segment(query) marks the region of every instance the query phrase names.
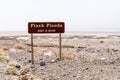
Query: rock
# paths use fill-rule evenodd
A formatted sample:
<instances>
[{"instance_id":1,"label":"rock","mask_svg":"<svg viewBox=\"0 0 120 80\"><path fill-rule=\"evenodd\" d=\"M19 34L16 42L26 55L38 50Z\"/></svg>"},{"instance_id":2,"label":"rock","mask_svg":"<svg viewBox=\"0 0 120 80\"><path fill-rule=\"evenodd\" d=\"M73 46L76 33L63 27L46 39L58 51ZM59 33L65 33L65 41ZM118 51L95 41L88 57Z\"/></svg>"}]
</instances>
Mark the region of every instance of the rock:
<instances>
[{"instance_id":1,"label":"rock","mask_svg":"<svg viewBox=\"0 0 120 80\"><path fill-rule=\"evenodd\" d=\"M28 60L29 63L33 62L31 61L33 60Z\"/></svg>"},{"instance_id":2,"label":"rock","mask_svg":"<svg viewBox=\"0 0 120 80\"><path fill-rule=\"evenodd\" d=\"M44 55L48 56L52 56L52 52L48 51L50 52L45 52Z\"/></svg>"},{"instance_id":3,"label":"rock","mask_svg":"<svg viewBox=\"0 0 120 80\"><path fill-rule=\"evenodd\" d=\"M62 75L65 77L66 75L67 74Z\"/></svg>"},{"instance_id":4,"label":"rock","mask_svg":"<svg viewBox=\"0 0 120 80\"><path fill-rule=\"evenodd\" d=\"M12 52L16 52L17 50L13 48L11 48L10 51Z\"/></svg>"},{"instance_id":5,"label":"rock","mask_svg":"<svg viewBox=\"0 0 120 80\"><path fill-rule=\"evenodd\" d=\"M52 60L51 59L51 63L54 63L62 60L64 59L57 58Z\"/></svg>"},{"instance_id":6,"label":"rock","mask_svg":"<svg viewBox=\"0 0 120 80\"><path fill-rule=\"evenodd\" d=\"M44 62L40 62L40 66L45 66L47 64Z\"/></svg>"},{"instance_id":7,"label":"rock","mask_svg":"<svg viewBox=\"0 0 120 80\"><path fill-rule=\"evenodd\" d=\"M72 77L77 77L75 75Z\"/></svg>"},{"instance_id":8,"label":"rock","mask_svg":"<svg viewBox=\"0 0 120 80\"><path fill-rule=\"evenodd\" d=\"M106 60L106 58L102 57L101 60Z\"/></svg>"},{"instance_id":9,"label":"rock","mask_svg":"<svg viewBox=\"0 0 120 80\"><path fill-rule=\"evenodd\" d=\"M104 41L100 41L100 43L104 43Z\"/></svg>"},{"instance_id":10,"label":"rock","mask_svg":"<svg viewBox=\"0 0 120 80\"><path fill-rule=\"evenodd\" d=\"M18 69L20 69L22 67L19 65L14 66Z\"/></svg>"},{"instance_id":11,"label":"rock","mask_svg":"<svg viewBox=\"0 0 120 80\"><path fill-rule=\"evenodd\" d=\"M51 60L51 63L55 63L57 61L55 60Z\"/></svg>"},{"instance_id":12,"label":"rock","mask_svg":"<svg viewBox=\"0 0 120 80\"><path fill-rule=\"evenodd\" d=\"M87 71L89 68L86 68Z\"/></svg>"},{"instance_id":13,"label":"rock","mask_svg":"<svg viewBox=\"0 0 120 80\"><path fill-rule=\"evenodd\" d=\"M59 61L63 59L57 58L56 61Z\"/></svg>"},{"instance_id":14,"label":"rock","mask_svg":"<svg viewBox=\"0 0 120 80\"><path fill-rule=\"evenodd\" d=\"M103 72L103 69L99 70L102 72Z\"/></svg>"}]
</instances>

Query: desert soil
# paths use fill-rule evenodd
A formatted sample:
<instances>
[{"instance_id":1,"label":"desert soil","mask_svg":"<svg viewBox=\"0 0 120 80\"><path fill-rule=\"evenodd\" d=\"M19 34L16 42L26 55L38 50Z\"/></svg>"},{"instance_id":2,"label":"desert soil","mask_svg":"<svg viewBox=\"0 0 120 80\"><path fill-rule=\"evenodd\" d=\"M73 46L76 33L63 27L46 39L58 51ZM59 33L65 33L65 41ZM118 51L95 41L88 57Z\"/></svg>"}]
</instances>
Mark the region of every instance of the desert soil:
<instances>
[{"instance_id":1,"label":"desert soil","mask_svg":"<svg viewBox=\"0 0 120 80\"><path fill-rule=\"evenodd\" d=\"M34 38L34 56L35 64L31 66L31 52L30 35L22 35L16 36L18 35L12 36L0 36L0 49L3 50L5 55L9 56L10 60L14 60L15 61L20 65L28 68L28 69L25 74L21 73L18 75L7 75L6 76L5 71L9 63L10 62L0 62L0 80L18 80L23 76L29 74L33 75L38 78L33 80L120 80L120 35L118 34L97 34L93 33L95 34L62 34L62 58L63 59L59 60L59 36L50 34L51 35L35 35ZM40 62L45 62L45 65L41 66L40 67Z\"/></svg>"}]
</instances>

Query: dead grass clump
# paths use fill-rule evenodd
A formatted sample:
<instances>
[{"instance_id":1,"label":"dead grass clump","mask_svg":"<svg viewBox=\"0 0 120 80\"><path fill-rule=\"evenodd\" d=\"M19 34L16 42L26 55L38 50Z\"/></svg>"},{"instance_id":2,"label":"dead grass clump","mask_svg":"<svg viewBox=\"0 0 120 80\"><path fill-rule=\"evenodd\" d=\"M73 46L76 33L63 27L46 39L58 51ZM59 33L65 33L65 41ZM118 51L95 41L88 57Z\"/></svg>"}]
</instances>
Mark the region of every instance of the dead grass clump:
<instances>
[{"instance_id":1,"label":"dead grass clump","mask_svg":"<svg viewBox=\"0 0 120 80\"><path fill-rule=\"evenodd\" d=\"M8 64L8 66L13 66L14 68L17 64L17 62L13 60L11 60Z\"/></svg>"},{"instance_id":2,"label":"dead grass clump","mask_svg":"<svg viewBox=\"0 0 120 80\"><path fill-rule=\"evenodd\" d=\"M21 71L20 69L20 74L23 75L24 75L30 72L30 71L29 67L25 66L22 66Z\"/></svg>"},{"instance_id":3,"label":"dead grass clump","mask_svg":"<svg viewBox=\"0 0 120 80\"><path fill-rule=\"evenodd\" d=\"M49 48L49 49L52 53L53 58L54 57L58 57L59 56L58 53L58 48Z\"/></svg>"},{"instance_id":4,"label":"dead grass clump","mask_svg":"<svg viewBox=\"0 0 120 80\"><path fill-rule=\"evenodd\" d=\"M5 55L3 51L1 49L0 52L0 61L3 62L8 62L9 61L9 57Z\"/></svg>"},{"instance_id":5,"label":"dead grass clump","mask_svg":"<svg viewBox=\"0 0 120 80\"><path fill-rule=\"evenodd\" d=\"M11 66L7 67L7 69L5 70L5 74L8 75L19 75L19 73L17 69L13 66Z\"/></svg>"},{"instance_id":6,"label":"dead grass clump","mask_svg":"<svg viewBox=\"0 0 120 80\"><path fill-rule=\"evenodd\" d=\"M25 45L23 44L16 44L13 46L17 49L25 49Z\"/></svg>"},{"instance_id":7,"label":"dead grass clump","mask_svg":"<svg viewBox=\"0 0 120 80\"><path fill-rule=\"evenodd\" d=\"M10 49L10 47L6 46L4 46L0 48L2 51L6 51Z\"/></svg>"},{"instance_id":8,"label":"dead grass clump","mask_svg":"<svg viewBox=\"0 0 120 80\"><path fill-rule=\"evenodd\" d=\"M8 64L6 69L5 72L6 75L19 75L19 70L16 68L17 62L13 60L11 60Z\"/></svg>"},{"instance_id":9,"label":"dead grass clump","mask_svg":"<svg viewBox=\"0 0 120 80\"><path fill-rule=\"evenodd\" d=\"M5 74L8 75L19 75L19 72L14 65L8 65L5 71Z\"/></svg>"},{"instance_id":10,"label":"dead grass clump","mask_svg":"<svg viewBox=\"0 0 120 80\"><path fill-rule=\"evenodd\" d=\"M70 49L64 49L63 48L61 57L65 59L72 60L76 59L77 58L77 54L74 50Z\"/></svg>"},{"instance_id":11,"label":"dead grass clump","mask_svg":"<svg viewBox=\"0 0 120 80\"><path fill-rule=\"evenodd\" d=\"M34 47L33 49L34 53L36 53L42 56L43 55L45 50L43 50L39 47Z\"/></svg>"}]
</instances>

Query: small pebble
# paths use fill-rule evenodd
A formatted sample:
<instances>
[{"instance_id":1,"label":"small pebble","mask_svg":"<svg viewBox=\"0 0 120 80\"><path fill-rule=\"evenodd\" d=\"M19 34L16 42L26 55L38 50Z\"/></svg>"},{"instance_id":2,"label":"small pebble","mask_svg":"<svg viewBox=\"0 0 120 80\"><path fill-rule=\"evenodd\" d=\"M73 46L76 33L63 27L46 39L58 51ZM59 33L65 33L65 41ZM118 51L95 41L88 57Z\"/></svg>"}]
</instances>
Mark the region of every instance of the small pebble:
<instances>
[{"instance_id":1,"label":"small pebble","mask_svg":"<svg viewBox=\"0 0 120 80\"><path fill-rule=\"evenodd\" d=\"M100 71L103 72L102 68Z\"/></svg>"},{"instance_id":2,"label":"small pebble","mask_svg":"<svg viewBox=\"0 0 120 80\"><path fill-rule=\"evenodd\" d=\"M51 60L52 63L55 63L57 61L55 60Z\"/></svg>"},{"instance_id":3,"label":"small pebble","mask_svg":"<svg viewBox=\"0 0 120 80\"><path fill-rule=\"evenodd\" d=\"M89 68L86 68L87 71Z\"/></svg>"},{"instance_id":4,"label":"small pebble","mask_svg":"<svg viewBox=\"0 0 120 80\"><path fill-rule=\"evenodd\" d=\"M22 67L19 65L14 66L19 69Z\"/></svg>"},{"instance_id":5,"label":"small pebble","mask_svg":"<svg viewBox=\"0 0 120 80\"><path fill-rule=\"evenodd\" d=\"M44 62L40 62L40 66L45 66L47 64Z\"/></svg>"},{"instance_id":6,"label":"small pebble","mask_svg":"<svg viewBox=\"0 0 120 80\"><path fill-rule=\"evenodd\" d=\"M29 60L27 61L30 63L33 61Z\"/></svg>"},{"instance_id":7,"label":"small pebble","mask_svg":"<svg viewBox=\"0 0 120 80\"><path fill-rule=\"evenodd\" d=\"M77 77L75 75L72 77Z\"/></svg>"}]
</instances>

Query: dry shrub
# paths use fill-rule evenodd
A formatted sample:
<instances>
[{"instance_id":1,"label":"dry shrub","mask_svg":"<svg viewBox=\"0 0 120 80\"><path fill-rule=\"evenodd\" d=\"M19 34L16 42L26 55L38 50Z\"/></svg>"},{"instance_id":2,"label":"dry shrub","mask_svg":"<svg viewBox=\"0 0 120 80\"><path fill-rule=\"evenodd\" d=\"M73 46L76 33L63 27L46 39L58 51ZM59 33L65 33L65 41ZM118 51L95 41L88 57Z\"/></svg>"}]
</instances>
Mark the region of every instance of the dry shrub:
<instances>
[{"instance_id":1,"label":"dry shrub","mask_svg":"<svg viewBox=\"0 0 120 80\"><path fill-rule=\"evenodd\" d=\"M65 59L72 60L76 59L77 58L77 54L74 50L70 49L64 49L63 48L61 57Z\"/></svg>"},{"instance_id":2,"label":"dry shrub","mask_svg":"<svg viewBox=\"0 0 120 80\"><path fill-rule=\"evenodd\" d=\"M9 61L9 57L5 55L3 51L1 49L0 52L0 61L4 62L8 62Z\"/></svg>"},{"instance_id":3,"label":"dry shrub","mask_svg":"<svg viewBox=\"0 0 120 80\"><path fill-rule=\"evenodd\" d=\"M20 73L18 69L17 70L16 65L18 65L16 61L12 60L8 63L6 70L5 71L6 76L7 75L19 75Z\"/></svg>"},{"instance_id":4,"label":"dry shrub","mask_svg":"<svg viewBox=\"0 0 120 80\"><path fill-rule=\"evenodd\" d=\"M23 44L16 44L13 46L17 49L25 49L25 45Z\"/></svg>"},{"instance_id":5,"label":"dry shrub","mask_svg":"<svg viewBox=\"0 0 120 80\"><path fill-rule=\"evenodd\" d=\"M54 48L52 47L50 48L49 49L50 53L51 51L51 56L56 57L60 56L58 54L58 48Z\"/></svg>"},{"instance_id":6,"label":"dry shrub","mask_svg":"<svg viewBox=\"0 0 120 80\"><path fill-rule=\"evenodd\" d=\"M34 53L36 53L40 55L44 55L43 54L45 50L43 50L39 47L34 47L33 49Z\"/></svg>"},{"instance_id":7,"label":"dry shrub","mask_svg":"<svg viewBox=\"0 0 120 80\"><path fill-rule=\"evenodd\" d=\"M30 71L29 67L25 66L22 66L20 72L20 74L24 75L30 72Z\"/></svg>"},{"instance_id":8,"label":"dry shrub","mask_svg":"<svg viewBox=\"0 0 120 80\"><path fill-rule=\"evenodd\" d=\"M38 47L34 47L33 49L34 53L38 54L42 56L44 55L53 56L57 56L53 51L43 48Z\"/></svg>"},{"instance_id":9,"label":"dry shrub","mask_svg":"<svg viewBox=\"0 0 120 80\"><path fill-rule=\"evenodd\" d=\"M19 71L13 66L8 66L5 71L5 74L8 75L19 75Z\"/></svg>"},{"instance_id":10,"label":"dry shrub","mask_svg":"<svg viewBox=\"0 0 120 80\"><path fill-rule=\"evenodd\" d=\"M17 62L13 60L11 60L8 64L8 66L13 66L14 68L17 64Z\"/></svg>"},{"instance_id":11,"label":"dry shrub","mask_svg":"<svg viewBox=\"0 0 120 80\"><path fill-rule=\"evenodd\" d=\"M9 50L11 48L7 46L4 46L0 48L0 50L5 51Z\"/></svg>"}]
</instances>

